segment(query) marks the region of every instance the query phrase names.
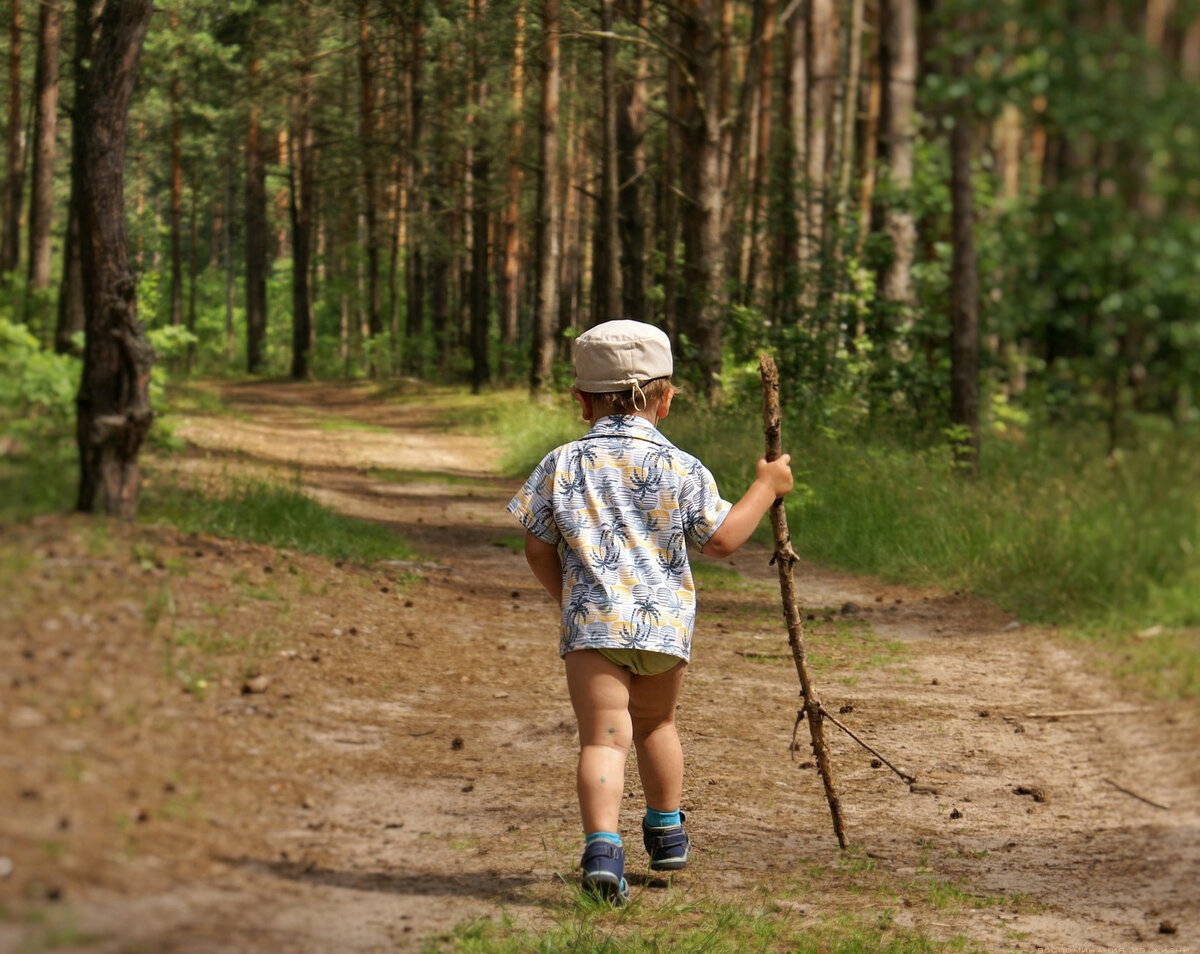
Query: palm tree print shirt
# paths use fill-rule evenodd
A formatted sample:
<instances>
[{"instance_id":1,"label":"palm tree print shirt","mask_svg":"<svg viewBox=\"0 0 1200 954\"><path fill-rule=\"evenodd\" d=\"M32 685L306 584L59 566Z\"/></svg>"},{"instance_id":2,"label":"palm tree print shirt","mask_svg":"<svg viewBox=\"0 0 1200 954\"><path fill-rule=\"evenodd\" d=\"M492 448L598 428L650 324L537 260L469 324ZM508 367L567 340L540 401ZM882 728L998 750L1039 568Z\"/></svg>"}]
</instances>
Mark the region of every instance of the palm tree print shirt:
<instances>
[{"instance_id":1,"label":"palm tree print shirt","mask_svg":"<svg viewBox=\"0 0 1200 954\"><path fill-rule=\"evenodd\" d=\"M676 448L654 425L641 417L616 415L600 419L584 437L555 449L545 457L506 507L534 537L558 548L563 567L561 655L584 648L633 648L689 659L696 604L695 589L687 554L687 541L702 548L723 521L732 505L720 497L714 478L698 459Z\"/></svg>"}]
</instances>

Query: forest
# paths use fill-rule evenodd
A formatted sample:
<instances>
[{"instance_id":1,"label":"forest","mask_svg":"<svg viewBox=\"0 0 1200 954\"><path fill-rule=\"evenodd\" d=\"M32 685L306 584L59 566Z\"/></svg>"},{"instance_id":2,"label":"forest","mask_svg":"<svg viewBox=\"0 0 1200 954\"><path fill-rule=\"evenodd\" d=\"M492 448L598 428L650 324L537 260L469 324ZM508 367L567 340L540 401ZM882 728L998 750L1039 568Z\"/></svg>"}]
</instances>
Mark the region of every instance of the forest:
<instances>
[{"instance_id":1,"label":"forest","mask_svg":"<svg viewBox=\"0 0 1200 954\"><path fill-rule=\"evenodd\" d=\"M1193 889L1200 847L1200 182L1200 0L0 0L0 808L0 950L327 951L868 954L1190 948L1200 915ZM632 813L641 780L627 773L630 904L617 912L578 892L574 724L554 646L555 605L534 583L506 503L548 449L583 433L569 393L573 338L616 317L652 322L671 336L679 391L662 433L709 466L724 496L737 500L764 449L760 355L774 358L795 488L785 501L797 597L783 606L765 524L735 559L692 557L701 621L679 718L689 767L683 797L696 852L687 873L647 875ZM848 824L835 843L800 721L825 727ZM828 708L796 710L793 635Z\"/></svg>"},{"instance_id":2,"label":"forest","mask_svg":"<svg viewBox=\"0 0 1200 954\"><path fill-rule=\"evenodd\" d=\"M669 331L690 396L718 421L756 406L758 352L777 355L787 412L808 444L834 441L950 462L952 497L995 496L986 478L1054 484L1075 474L1127 515L1122 532L1086 530L1095 515L1079 511L1081 549L1108 546L1119 563L1159 504L1185 516L1132 574L1130 592L1181 588L1195 573L1194 458L1200 354L1200 9L1196 0L841 0L597 0L342 0L63 4L7 2L0 317L7 458L36 456L37 439L79 435L79 509L134 513L138 452L170 381L236 376L460 383L475 393L518 387L540 400L563 390L573 335L599 321L628 316ZM845 454L813 464L845 490Z\"/></svg>"}]
</instances>

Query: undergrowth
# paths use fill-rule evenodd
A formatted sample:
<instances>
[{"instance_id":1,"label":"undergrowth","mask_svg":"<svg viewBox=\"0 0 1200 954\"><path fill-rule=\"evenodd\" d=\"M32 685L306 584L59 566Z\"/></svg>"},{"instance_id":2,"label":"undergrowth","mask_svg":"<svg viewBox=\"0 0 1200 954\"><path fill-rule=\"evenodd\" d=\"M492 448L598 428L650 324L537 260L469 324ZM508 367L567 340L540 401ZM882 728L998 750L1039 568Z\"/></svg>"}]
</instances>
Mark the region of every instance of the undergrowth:
<instances>
[{"instance_id":1,"label":"undergrowth","mask_svg":"<svg viewBox=\"0 0 1200 954\"><path fill-rule=\"evenodd\" d=\"M990 599L1025 622L1053 624L1094 641L1145 690L1163 697L1196 697L1200 693L1200 438L1180 431L1143 426L1135 449L1106 455L1101 428L1032 425L1019 434L985 439L978 475L969 478L956 467L947 443L915 448L895 434L860 436L786 422L783 445L791 455L798 486L788 500L789 526L796 549L807 559L895 581L966 591ZM736 500L753 477L753 462L762 452L761 424L756 407L712 412L683 395L661 427L667 436L708 465L727 499ZM548 407L527 404L494 411L507 474L523 478L547 450L585 430L572 406L559 397Z\"/></svg>"}]
</instances>

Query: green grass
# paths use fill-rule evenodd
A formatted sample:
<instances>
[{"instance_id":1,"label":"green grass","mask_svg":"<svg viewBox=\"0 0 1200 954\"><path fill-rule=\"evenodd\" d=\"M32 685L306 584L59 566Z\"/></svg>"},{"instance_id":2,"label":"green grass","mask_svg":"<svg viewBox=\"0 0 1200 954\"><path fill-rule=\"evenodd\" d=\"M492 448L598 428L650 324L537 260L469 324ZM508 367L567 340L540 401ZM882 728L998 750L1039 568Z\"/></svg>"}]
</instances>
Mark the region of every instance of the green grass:
<instances>
[{"instance_id":1,"label":"green grass","mask_svg":"<svg viewBox=\"0 0 1200 954\"><path fill-rule=\"evenodd\" d=\"M1026 622L1056 624L1095 643L1116 669L1147 693L1166 698L1195 698L1200 694L1200 435L1167 429L1154 422L1142 422L1138 448L1108 457L1101 428L1034 426L1018 439L986 436L979 474L972 480L957 472L945 446L916 451L889 434L870 439L811 432L785 423L784 446L792 455L798 488L789 498L789 525L795 547L807 559L885 579L962 590L991 600ZM675 444L699 457L712 470L725 497L735 501L753 478L755 460L763 451L757 407L710 412L686 394L677 399L661 429ZM524 477L549 449L584 432L570 400L558 396L547 406L490 397L486 409L458 415L484 428L491 421L508 476Z\"/></svg>"},{"instance_id":2,"label":"green grass","mask_svg":"<svg viewBox=\"0 0 1200 954\"><path fill-rule=\"evenodd\" d=\"M0 524L14 523L45 513L69 511L74 507L78 490L78 465L74 447L65 440L36 447L19 457L0 457Z\"/></svg>"},{"instance_id":3,"label":"green grass","mask_svg":"<svg viewBox=\"0 0 1200 954\"><path fill-rule=\"evenodd\" d=\"M845 916L802 921L791 908L768 901L758 906L715 901L673 902L660 906L643 905L637 900L617 911L583 899L558 917L556 925L544 931L519 930L506 916L496 921L486 918L471 921L425 943L422 954L560 954L712 954L890 954L935 954L952 951L979 951L973 944L960 936L948 941L935 940L917 931L898 928L884 910L879 916Z\"/></svg>"},{"instance_id":4,"label":"green grass","mask_svg":"<svg viewBox=\"0 0 1200 954\"><path fill-rule=\"evenodd\" d=\"M176 483L155 484L144 491L141 504L141 520L168 523L184 531L227 537L367 564L386 559L411 559L415 553L400 536L385 526L349 517L325 507L295 488L258 480L233 481L225 490L199 492L196 488Z\"/></svg>"}]
</instances>

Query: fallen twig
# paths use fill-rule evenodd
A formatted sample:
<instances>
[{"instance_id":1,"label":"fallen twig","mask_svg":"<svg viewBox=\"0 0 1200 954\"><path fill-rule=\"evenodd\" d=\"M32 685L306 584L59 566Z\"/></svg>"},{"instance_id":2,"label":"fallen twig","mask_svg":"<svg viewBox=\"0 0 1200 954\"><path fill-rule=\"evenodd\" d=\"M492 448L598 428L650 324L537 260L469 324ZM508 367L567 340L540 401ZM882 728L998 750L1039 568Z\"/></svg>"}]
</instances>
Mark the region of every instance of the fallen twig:
<instances>
[{"instance_id":1,"label":"fallen twig","mask_svg":"<svg viewBox=\"0 0 1200 954\"><path fill-rule=\"evenodd\" d=\"M1170 806L1156 802L1140 794L1120 785L1108 778L1101 779L1119 791L1147 804L1153 807L1163 810L1170 810Z\"/></svg>"},{"instance_id":2,"label":"fallen twig","mask_svg":"<svg viewBox=\"0 0 1200 954\"><path fill-rule=\"evenodd\" d=\"M910 784L916 782L916 778L895 766L830 713L822 706L822 715L848 735L861 746L873 755L904 781Z\"/></svg>"}]
</instances>

